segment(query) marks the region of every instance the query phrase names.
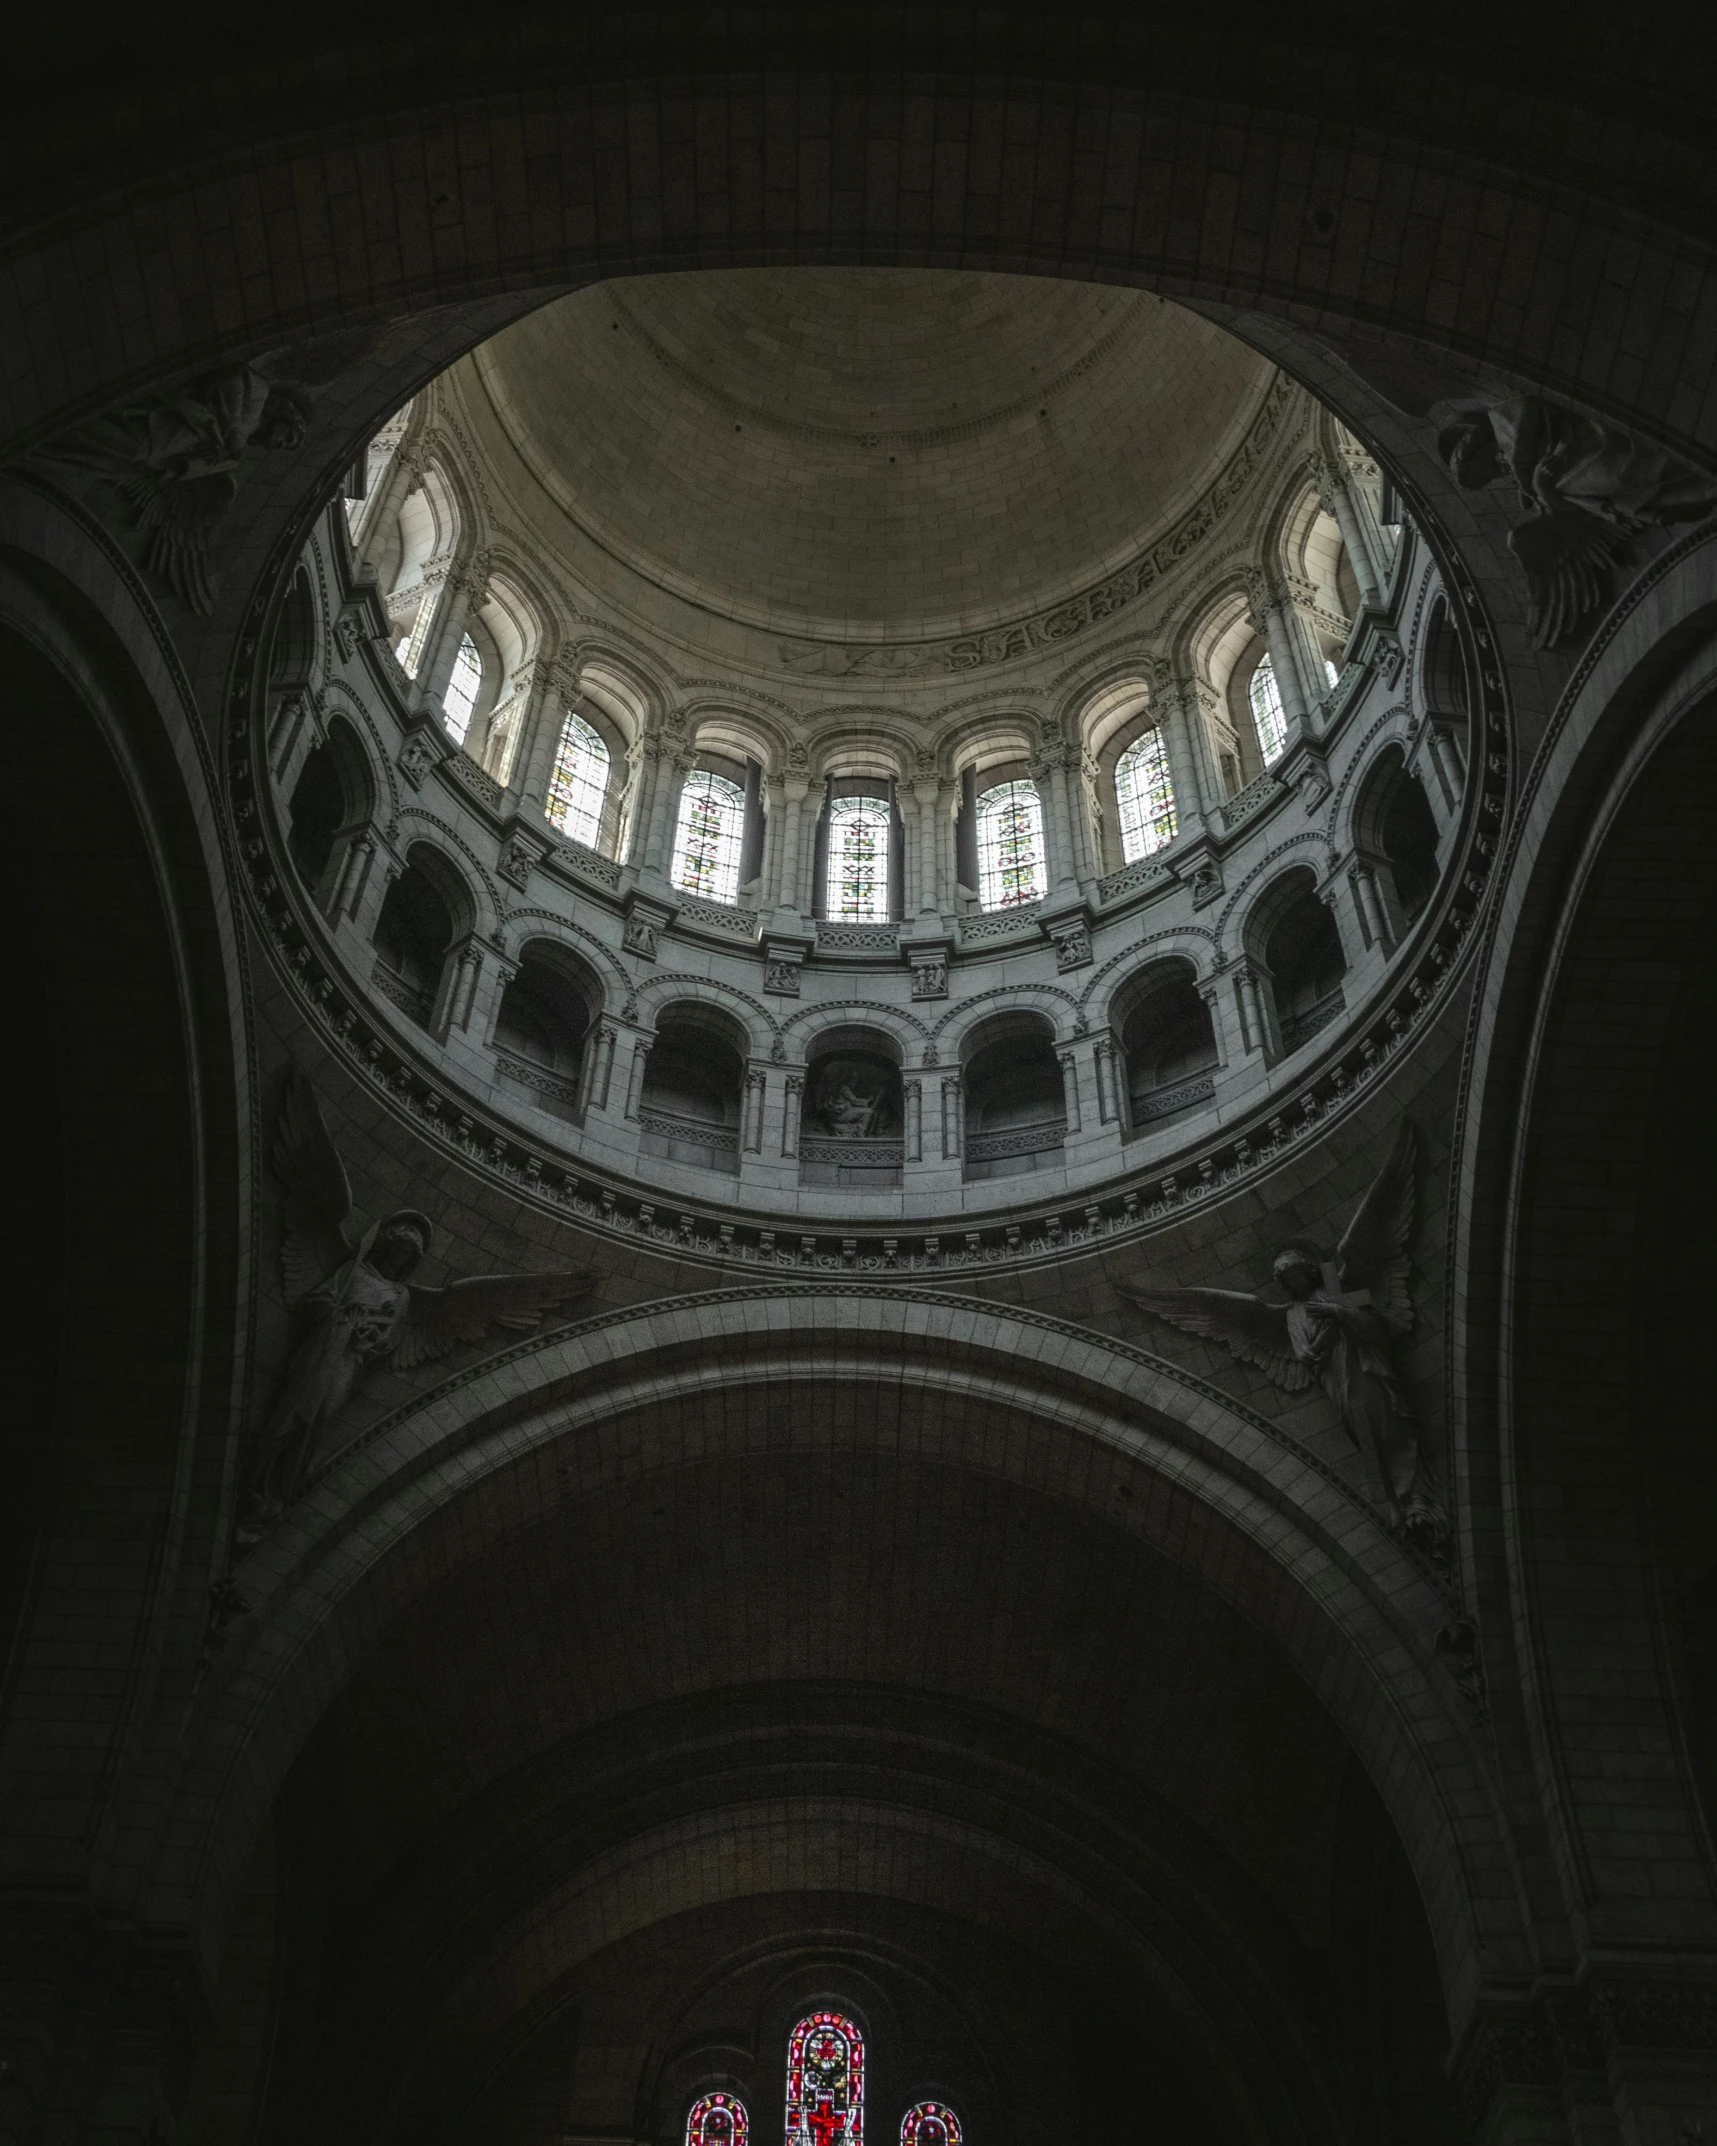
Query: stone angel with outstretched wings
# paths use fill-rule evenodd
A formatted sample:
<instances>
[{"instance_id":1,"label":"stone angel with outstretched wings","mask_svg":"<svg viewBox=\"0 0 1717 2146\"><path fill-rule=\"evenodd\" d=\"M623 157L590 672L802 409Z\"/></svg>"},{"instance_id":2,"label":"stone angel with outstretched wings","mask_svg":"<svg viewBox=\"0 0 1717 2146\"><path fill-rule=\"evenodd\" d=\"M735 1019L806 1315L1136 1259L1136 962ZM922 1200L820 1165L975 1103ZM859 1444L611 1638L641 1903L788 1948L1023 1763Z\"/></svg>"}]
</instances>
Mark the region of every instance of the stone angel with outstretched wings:
<instances>
[{"instance_id":1,"label":"stone angel with outstretched wings","mask_svg":"<svg viewBox=\"0 0 1717 2146\"><path fill-rule=\"evenodd\" d=\"M401 1209L363 1228L353 1213L349 1180L309 1082L295 1066L288 1075L272 1146L271 1166L285 1193L285 1234L280 1257L285 1292L299 1322L299 1336L265 1433L261 1473L251 1527L268 1522L295 1493L315 1455L323 1427L341 1408L368 1367L386 1360L401 1371L443 1356L459 1344L479 1341L494 1326L523 1332L591 1290L590 1270L468 1277L436 1289L410 1281L432 1241L432 1224L420 1210Z\"/></svg>"},{"instance_id":2,"label":"stone angel with outstretched wings","mask_svg":"<svg viewBox=\"0 0 1717 2146\"><path fill-rule=\"evenodd\" d=\"M1415 1137L1411 1125L1403 1124L1388 1160L1365 1195L1330 1261L1304 1240L1293 1240L1276 1255L1272 1276L1290 1300L1282 1304L1248 1292L1208 1288L1160 1290L1120 1284L1123 1295L1152 1314L1195 1335L1218 1342L1290 1393L1321 1385L1356 1446L1371 1456L1394 1524L1410 1536L1434 1544L1445 1522L1423 1486L1419 1434L1392 1366L1391 1343L1411 1329L1410 1244L1415 1215Z\"/></svg>"}]
</instances>

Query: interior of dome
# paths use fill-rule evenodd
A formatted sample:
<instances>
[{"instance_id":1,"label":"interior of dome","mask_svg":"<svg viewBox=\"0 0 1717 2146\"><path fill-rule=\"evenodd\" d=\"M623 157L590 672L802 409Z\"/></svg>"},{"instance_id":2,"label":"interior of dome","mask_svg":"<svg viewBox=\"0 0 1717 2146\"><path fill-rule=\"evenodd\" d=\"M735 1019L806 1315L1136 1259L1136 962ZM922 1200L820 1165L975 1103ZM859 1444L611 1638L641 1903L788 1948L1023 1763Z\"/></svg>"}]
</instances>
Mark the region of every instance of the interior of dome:
<instances>
[{"instance_id":1,"label":"interior of dome","mask_svg":"<svg viewBox=\"0 0 1717 2146\"><path fill-rule=\"evenodd\" d=\"M0 1453L0 2146L1440 2146L1702 2146L1717 2121L1717 1528L1698 1229L1709 1214L1717 519L1711 280L1695 168L1711 70L1654 24L1499 3L1476 32L1220 1L1186 24L1134 10L560 11L396 18L348 0L292 19L45 15L14 39L0 306L0 648L13 720L0 879L12 899L15 1318Z\"/></svg>"}]
</instances>

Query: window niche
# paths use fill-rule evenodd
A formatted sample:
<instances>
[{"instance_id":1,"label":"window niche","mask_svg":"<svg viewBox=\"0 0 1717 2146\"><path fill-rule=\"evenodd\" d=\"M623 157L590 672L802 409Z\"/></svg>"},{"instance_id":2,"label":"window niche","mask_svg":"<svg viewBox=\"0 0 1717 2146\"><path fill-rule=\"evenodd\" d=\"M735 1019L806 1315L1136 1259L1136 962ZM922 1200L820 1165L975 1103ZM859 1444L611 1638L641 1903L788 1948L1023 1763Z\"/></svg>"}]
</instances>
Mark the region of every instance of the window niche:
<instances>
[{"instance_id":1,"label":"window niche","mask_svg":"<svg viewBox=\"0 0 1717 2146\"><path fill-rule=\"evenodd\" d=\"M901 1186L904 1157L903 1097L897 1044L884 1033L862 1028L843 1028L823 1033L812 1045L804 1088L799 1139L799 1173L802 1186L858 1193L896 1190Z\"/></svg>"},{"instance_id":2,"label":"window niche","mask_svg":"<svg viewBox=\"0 0 1717 2146\"><path fill-rule=\"evenodd\" d=\"M1344 1004L1345 961L1336 924L1310 870L1294 870L1277 882L1260 903L1246 935L1270 988L1280 1055L1289 1056L1339 1016Z\"/></svg>"},{"instance_id":3,"label":"window niche","mask_svg":"<svg viewBox=\"0 0 1717 2146\"><path fill-rule=\"evenodd\" d=\"M409 853L406 866L386 892L373 936L378 959L372 976L378 990L411 1019L427 1029L437 1026L449 958L456 936L469 926L468 906L451 868L429 846L420 844Z\"/></svg>"},{"instance_id":4,"label":"window niche","mask_svg":"<svg viewBox=\"0 0 1717 2146\"><path fill-rule=\"evenodd\" d=\"M670 868L670 882L683 893L733 907L756 876L761 862L761 766L756 762L700 751L697 764L686 777L680 792Z\"/></svg>"},{"instance_id":5,"label":"window niche","mask_svg":"<svg viewBox=\"0 0 1717 2146\"><path fill-rule=\"evenodd\" d=\"M1381 756L1360 789L1353 816L1353 845L1357 857L1376 887L1387 939L1392 944L1418 919L1434 894L1439 874L1438 827L1423 787L1397 747L1391 747Z\"/></svg>"},{"instance_id":6,"label":"window niche","mask_svg":"<svg viewBox=\"0 0 1717 2146\"><path fill-rule=\"evenodd\" d=\"M1179 960L1155 963L1128 986L1116 1009L1115 1024L1126 1069L1129 1125L1136 1134L1153 1132L1166 1123L1211 1102L1220 1056L1209 1008L1198 992L1192 965Z\"/></svg>"},{"instance_id":7,"label":"window niche","mask_svg":"<svg viewBox=\"0 0 1717 2146\"><path fill-rule=\"evenodd\" d=\"M1068 1125L1062 1072L1048 1024L1036 1016L1018 1013L981 1026L964 1050L964 1175L969 1182L991 1181L1059 1167Z\"/></svg>"},{"instance_id":8,"label":"window niche","mask_svg":"<svg viewBox=\"0 0 1717 2146\"><path fill-rule=\"evenodd\" d=\"M571 1122L582 1122L581 1085L584 1053L600 993L576 959L554 943L544 941L525 947L518 970L502 994L495 1022L493 1046L498 1076L508 1085L524 1091L537 1107Z\"/></svg>"},{"instance_id":9,"label":"window niche","mask_svg":"<svg viewBox=\"0 0 1717 2146\"><path fill-rule=\"evenodd\" d=\"M728 1018L704 1006L673 1007L661 1016L646 1062L639 1109L640 1153L687 1166L737 1175L739 1167L739 1141L746 1066L746 1042Z\"/></svg>"},{"instance_id":10,"label":"window niche","mask_svg":"<svg viewBox=\"0 0 1717 2146\"><path fill-rule=\"evenodd\" d=\"M330 724L326 738L309 752L295 782L289 799L287 845L297 873L319 908L326 911L332 903L344 864L348 838L368 824L373 814L374 790L364 752L348 726L337 720Z\"/></svg>"},{"instance_id":11,"label":"window niche","mask_svg":"<svg viewBox=\"0 0 1717 2146\"><path fill-rule=\"evenodd\" d=\"M1024 776L977 788L973 803L974 860L979 905L985 911L1000 911L1042 900L1048 887L1043 810L1036 783Z\"/></svg>"}]
</instances>

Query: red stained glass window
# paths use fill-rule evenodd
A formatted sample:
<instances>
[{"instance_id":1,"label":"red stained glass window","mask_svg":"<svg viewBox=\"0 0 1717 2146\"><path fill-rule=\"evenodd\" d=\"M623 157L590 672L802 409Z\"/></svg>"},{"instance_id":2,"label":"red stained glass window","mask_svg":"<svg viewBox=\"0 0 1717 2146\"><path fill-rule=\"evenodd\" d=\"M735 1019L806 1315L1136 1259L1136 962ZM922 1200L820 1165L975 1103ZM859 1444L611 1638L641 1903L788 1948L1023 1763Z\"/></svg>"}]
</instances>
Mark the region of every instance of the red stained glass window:
<instances>
[{"instance_id":1,"label":"red stained glass window","mask_svg":"<svg viewBox=\"0 0 1717 2146\"><path fill-rule=\"evenodd\" d=\"M746 2146L748 2135L748 2117L744 2104L734 2097L718 2091L701 2097L689 2111L686 2122L685 2146Z\"/></svg>"},{"instance_id":2,"label":"red stained glass window","mask_svg":"<svg viewBox=\"0 0 1717 2146\"><path fill-rule=\"evenodd\" d=\"M863 2146L864 2048L862 2035L851 2021L834 2012L820 2011L806 2016L796 2024L789 2042L786 2103L786 2146Z\"/></svg>"},{"instance_id":3,"label":"red stained glass window","mask_svg":"<svg viewBox=\"0 0 1717 2146\"><path fill-rule=\"evenodd\" d=\"M901 2146L961 2146L962 2132L958 2118L950 2106L927 2099L915 2105L906 2113L901 2126Z\"/></svg>"}]
</instances>

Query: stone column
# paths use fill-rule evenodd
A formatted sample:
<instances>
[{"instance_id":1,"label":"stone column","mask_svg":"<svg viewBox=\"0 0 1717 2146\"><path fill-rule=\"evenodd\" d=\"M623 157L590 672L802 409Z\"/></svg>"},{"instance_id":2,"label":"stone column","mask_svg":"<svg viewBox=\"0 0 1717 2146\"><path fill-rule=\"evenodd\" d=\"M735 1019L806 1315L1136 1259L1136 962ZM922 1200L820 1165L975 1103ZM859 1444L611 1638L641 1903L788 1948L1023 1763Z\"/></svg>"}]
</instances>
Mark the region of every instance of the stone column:
<instances>
[{"instance_id":1,"label":"stone column","mask_svg":"<svg viewBox=\"0 0 1717 2146\"><path fill-rule=\"evenodd\" d=\"M1377 868L1368 860L1360 858L1350 868L1349 876L1363 933L1373 945L1386 953L1392 949L1399 935L1396 919L1391 915Z\"/></svg>"},{"instance_id":2,"label":"stone column","mask_svg":"<svg viewBox=\"0 0 1717 2146\"><path fill-rule=\"evenodd\" d=\"M767 1094L767 1070L759 1065L748 1069L742 1113L742 1144L745 1152L761 1154L763 1146L763 1133Z\"/></svg>"},{"instance_id":3,"label":"stone column","mask_svg":"<svg viewBox=\"0 0 1717 2146\"><path fill-rule=\"evenodd\" d=\"M1339 462L1319 457L1310 464L1311 477L1321 505L1336 520L1364 604L1377 609L1382 603L1382 585L1376 557L1371 549L1350 484L1347 468Z\"/></svg>"},{"instance_id":4,"label":"stone column","mask_svg":"<svg viewBox=\"0 0 1717 2146\"><path fill-rule=\"evenodd\" d=\"M1030 760L1030 770L1044 805L1046 881L1049 891L1076 887L1078 876L1068 797L1067 767L1069 751L1058 724L1046 721L1042 727L1042 741Z\"/></svg>"},{"instance_id":5,"label":"stone column","mask_svg":"<svg viewBox=\"0 0 1717 2146\"><path fill-rule=\"evenodd\" d=\"M943 1076L941 1083L941 1136L943 1160L957 1160L963 1155L963 1100L961 1075L955 1072Z\"/></svg>"},{"instance_id":6,"label":"stone column","mask_svg":"<svg viewBox=\"0 0 1717 2146\"><path fill-rule=\"evenodd\" d=\"M1243 1052L1273 1058L1280 1055L1273 998L1266 980L1251 961L1242 960L1232 967L1233 1000L1239 1016Z\"/></svg>"},{"instance_id":7,"label":"stone column","mask_svg":"<svg viewBox=\"0 0 1717 2146\"><path fill-rule=\"evenodd\" d=\"M470 612L480 605L486 590L486 575L475 560L458 566L449 574L438 611L419 660L416 681L428 700L439 708L443 702Z\"/></svg>"},{"instance_id":8,"label":"stone column","mask_svg":"<svg viewBox=\"0 0 1717 2146\"><path fill-rule=\"evenodd\" d=\"M1218 1070L1224 1070L1246 1054L1247 1047L1234 992L1224 990L1219 980L1211 979L1195 986L1210 1014L1213 1036L1218 1056Z\"/></svg>"},{"instance_id":9,"label":"stone column","mask_svg":"<svg viewBox=\"0 0 1717 2146\"><path fill-rule=\"evenodd\" d=\"M654 1039L647 1037L635 1037L629 1073L624 1115L629 1120L637 1120L640 1110L648 1056Z\"/></svg>"},{"instance_id":10,"label":"stone column","mask_svg":"<svg viewBox=\"0 0 1717 2146\"><path fill-rule=\"evenodd\" d=\"M356 561L361 566L375 567L375 555L381 534L388 526L391 517L397 514L423 475L423 465L419 457L402 448L392 458L374 498L366 503L360 526L359 542L355 549Z\"/></svg>"},{"instance_id":11,"label":"stone column","mask_svg":"<svg viewBox=\"0 0 1717 2146\"><path fill-rule=\"evenodd\" d=\"M1300 630L1287 594L1254 570L1247 575L1249 622L1266 642L1284 712L1287 746L1310 734L1309 707L1300 653Z\"/></svg>"},{"instance_id":12,"label":"stone column","mask_svg":"<svg viewBox=\"0 0 1717 2146\"><path fill-rule=\"evenodd\" d=\"M377 854L377 839L372 829L364 826L350 835L339 858L325 912L331 924L337 925L343 920L354 917L359 910Z\"/></svg>"},{"instance_id":13,"label":"stone column","mask_svg":"<svg viewBox=\"0 0 1717 2146\"><path fill-rule=\"evenodd\" d=\"M642 859L642 868L666 880L670 871L681 791L692 764L688 755L674 748L664 738L659 746L652 789L648 836Z\"/></svg>"},{"instance_id":14,"label":"stone column","mask_svg":"<svg viewBox=\"0 0 1717 2146\"><path fill-rule=\"evenodd\" d=\"M1083 1128L1077 1052L1069 1046L1057 1052L1062 1075L1067 1136L1079 1135Z\"/></svg>"},{"instance_id":15,"label":"stone column","mask_svg":"<svg viewBox=\"0 0 1717 2146\"><path fill-rule=\"evenodd\" d=\"M1204 833L1206 803L1213 802L1220 791L1207 788L1193 727L1198 720L1196 682L1165 663L1153 667L1152 712L1156 715L1166 748L1175 806L1178 837L1187 837Z\"/></svg>"},{"instance_id":16,"label":"stone column","mask_svg":"<svg viewBox=\"0 0 1717 2146\"><path fill-rule=\"evenodd\" d=\"M508 787L518 793L526 807L546 818L549 785L564 719L565 686L546 665L540 664L533 675L514 750L512 779Z\"/></svg>"},{"instance_id":17,"label":"stone column","mask_svg":"<svg viewBox=\"0 0 1717 2146\"><path fill-rule=\"evenodd\" d=\"M905 1163L919 1163L923 1155L922 1126L922 1082L915 1077L903 1081L903 1154Z\"/></svg>"},{"instance_id":18,"label":"stone column","mask_svg":"<svg viewBox=\"0 0 1717 2146\"><path fill-rule=\"evenodd\" d=\"M1350 884L1344 886L1340 877L1331 877L1316 889L1335 921L1349 977L1357 976L1366 964L1369 951L1360 921L1356 889Z\"/></svg>"},{"instance_id":19,"label":"stone column","mask_svg":"<svg viewBox=\"0 0 1717 2146\"><path fill-rule=\"evenodd\" d=\"M1099 1122L1104 1124L1120 1122L1122 1118L1120 1069L1122 1053L1112 1032L1097 1036L1093 1046L1093 1063L1096 1086Z\"/></svg>"},{"instance_id":20,"label":"stone column","mask_svg":"<svg viewBox=\"0 0 1717 2146\"><path fill-rule=\"evenodd\" d=\"M607 1111L616 1043L616 1032L611 1022L601 1022L587 1042L581 1065L581 1107L587 1111Z\"/></svg>"},{"instance_id":21,"label":"stone column","mask_svg":"<svg viewBox=\"0 0 1717 2146\"><path fill-rule=\"evenodd\" d=\"M922 861L921 908L939 917L954 910L953 818L949 783L938 778L934 783L922 782L914 787L923 807L922 836L924 853Z\"/></svg>"},{"instance_id":22,"label":"stone column","mask_svg":"<svg viewBox=\"0 0 1717 2146\"><path fill-rule=\"evenodd\" d=\"M778 839L779 857L775 905L806 913L809 905L804 902L801 881L801 857L803 852L804 808L810 785L806 772L790 771L781 778L782 813Z\"/></svg>"},{"instance_id":23,"label":"stone column","mask_svg":"<svg viewBox=\"0 0 1717 2146\"><path fill-rule=\"evenodd\" d=\"M804 1076L798 1072L787 1075L785 1083L785 1101L781 1137L781 1152L783 1160L797 1160L801 1127L804 1083Z\"/></svg>"}]
</instances>

